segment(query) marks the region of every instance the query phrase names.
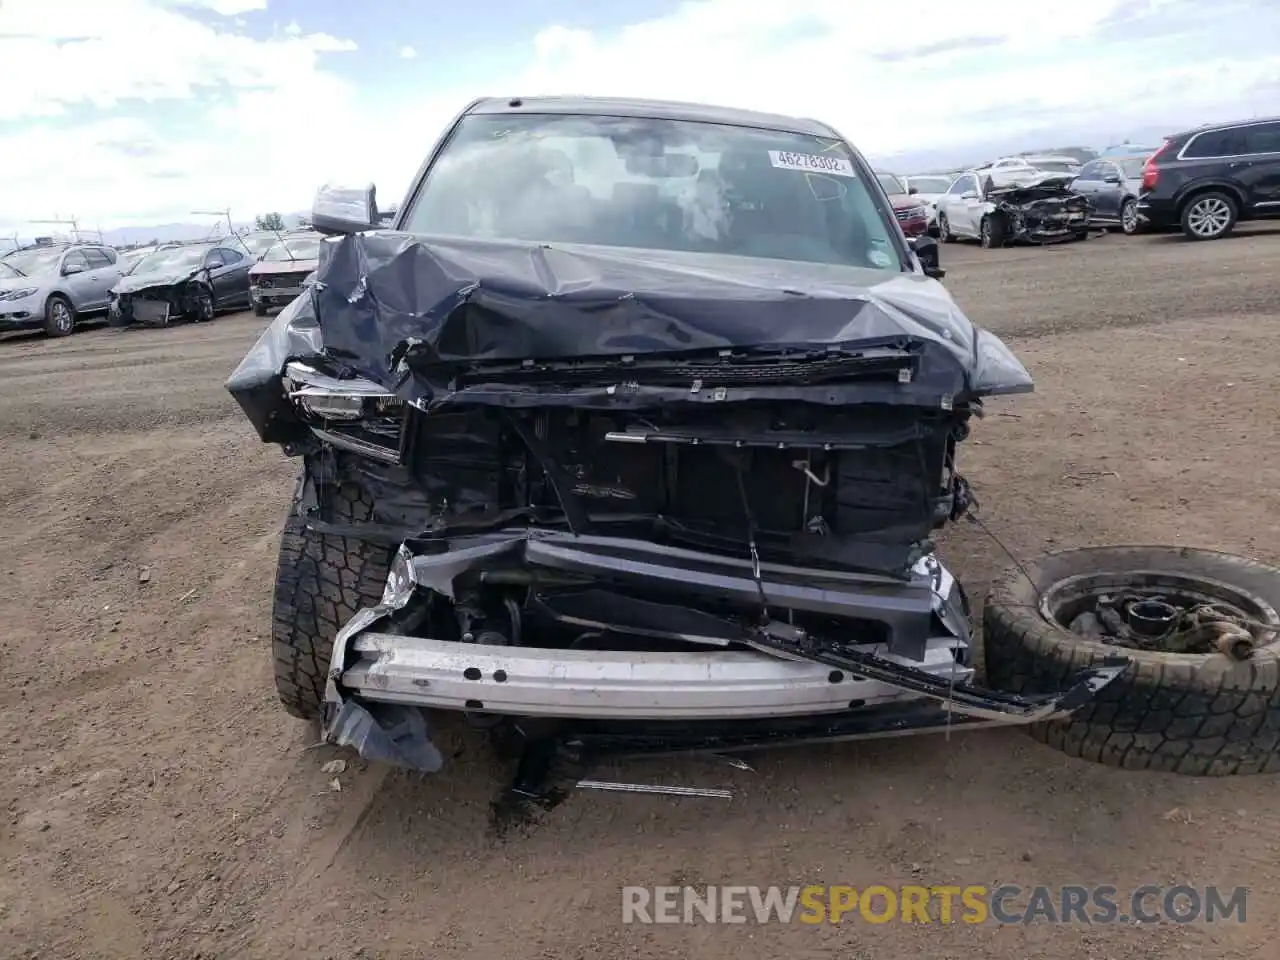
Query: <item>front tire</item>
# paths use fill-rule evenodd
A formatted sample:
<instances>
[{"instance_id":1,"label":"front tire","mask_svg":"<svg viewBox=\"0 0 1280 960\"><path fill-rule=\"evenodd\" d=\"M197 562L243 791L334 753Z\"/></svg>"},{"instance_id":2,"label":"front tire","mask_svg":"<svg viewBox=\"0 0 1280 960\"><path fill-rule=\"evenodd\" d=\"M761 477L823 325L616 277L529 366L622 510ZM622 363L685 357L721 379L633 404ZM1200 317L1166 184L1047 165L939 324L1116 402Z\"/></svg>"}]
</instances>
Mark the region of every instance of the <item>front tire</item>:
<instances>
[{"instance_id":1,"label":"front tire","mask_svg":"<svg viewBox=\"0 0 1280 960\"><path fill-rule=\"evenodd\" d=\"M1121 210L1121 228L1123 233L1128 236L1136 235L1140 229L1136 199L1130 198L1123 203Z\"/></svg>"},{"instance_id":2,"label":"front tire","mask_svg":"<svg viewBox=\"0 0 1280 960\"><path fill-rule=\"evenodd\" d=\"M253 312L256 317L265 317L269 313L267 308L264 304L257 302L253 302Z\"/></svg>"},{"instance_id":3,"label":"front tire","mask_svg":"<svg viewBox=\"0 0 1280 960\"><path fill-rule=\"evenodd\" d=\"M75 313L74 308L68 299L60 294L53 294L46 301L44 328L48 337L61 337L68 336L73 332L75 324Z\"/></svg>"},{"instance_id":4,"label":"front tire","mask_svg":"<svg viewBox=\"0 0 1280 960\"><path fill-rule=\"evenodd\" d=\"M1238 212L1236 201L1228 194L1218 191L1211 191L1197 195L1184 205L1180 219L1182 232L1191 240L1200 241L1219 239L1231 232L1237 222Z\"/></svg>"},{"instance_id":5,"label":"front tire","mask_svg":"<svg viewBox=\"0 0 1280 960\"><path fill-rule=\"evenodd\" d=\"M1114 646L1075 632L1044 615L1057 586L1092 577L1098 582L1135 573L1227 587L1274 611L1280 609L1280 569L1245 558L1212 551L1173 547L1107 547L1078 549L1051 554L1006 575L990 592L983 614L986 679L995 688L1030 694L1064 690L1068 676L1108 655L1123 654L1134 661L1127 671L1069 718L1029 727L1030 734L1071 756L1127 769L1151 769L1206 776L1280 771L1280 646L1276 632L1261 638L1250 659L1235 660L1222 653L1200 654Z\"/></svg>"},{"instance_id":6,"label":"front tire","mask_svg":"<svg viewBox=\"0 0 1280 960\"><path fill-rule=\"evenodd\" d=\"M1004 227L1003 220L997 215L988 215L983 217L980 226L980 246L985 249L991 249L1003 246L1004 238Z\"/></svg>"},{"instance_id":7,"label":"front tire","mask_svg":"<svg viewBox=\"0 0 1280 960\"><path fill-rule=\"evenodd\" d=\"M212 290L203 286L198 293L196 299L194 319L195 323L210 322L215 318L216 308Z\"/></svg>"},{"instance_id":8,"label":"front tire","mask_svg":"<svg viewBox=\"0 0 1280 960\"><path fill-rule=\"evenodd\" d=\"M953 243L956 239L955 235L950 231L949 223L945 214L940 211L937 217L937 228L940 239L945 243Z\"/></svg>"},{"instance_id":9,"label":"front tire","mask_svg":"<svg viewBox=\"0 0 1280 960\"><path fill-rule=\"evenodd\" d=\"M272 622L273 673L278 696L287 713L301 719L316 719L321 715L327 672L337 631L362 608L379 603L392 561L391 549L354 538L318 533L308 528L301 509L301 481L290 512L285 522L278 559ZM372 503L354 487L327 487L323 515L339 523L360 523L372 518Z\"/></svg>"}]
</instances>

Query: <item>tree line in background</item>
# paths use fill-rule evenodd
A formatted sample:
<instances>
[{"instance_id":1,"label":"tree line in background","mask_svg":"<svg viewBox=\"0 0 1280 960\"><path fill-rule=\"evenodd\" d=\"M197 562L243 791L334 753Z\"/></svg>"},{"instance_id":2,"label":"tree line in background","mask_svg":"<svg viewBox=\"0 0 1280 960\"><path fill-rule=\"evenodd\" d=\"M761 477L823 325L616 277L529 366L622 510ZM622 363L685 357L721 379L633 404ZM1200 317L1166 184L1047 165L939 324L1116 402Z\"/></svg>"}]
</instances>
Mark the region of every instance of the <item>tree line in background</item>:
<instances>
[{"instance_id":1,"label":"tree line in background","mask_svg":"<svg viewBox=\"0 0 1280 960\"><path fill-rule=\"evenodd\" d=\"M283 232L286 228L282 216L277 211L255 216L255 226L257 230L264 231L272 231Z\"/></svg>"}]
</instances>

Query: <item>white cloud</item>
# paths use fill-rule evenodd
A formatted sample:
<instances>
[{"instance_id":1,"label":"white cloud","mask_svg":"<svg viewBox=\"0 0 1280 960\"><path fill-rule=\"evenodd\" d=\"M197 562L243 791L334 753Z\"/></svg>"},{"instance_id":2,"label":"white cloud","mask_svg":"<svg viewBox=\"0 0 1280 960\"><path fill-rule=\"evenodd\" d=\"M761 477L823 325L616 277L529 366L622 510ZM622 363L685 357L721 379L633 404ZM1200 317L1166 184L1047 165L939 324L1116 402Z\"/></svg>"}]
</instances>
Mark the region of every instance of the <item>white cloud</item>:
<instances>
[{"instance_id":1,"label":"white cloud","mask_svg":"<svg viewBox=\"0 0 1280 960\"><path fill-rule=\"evenodd\" d=\"M355 49L355 44L322 33L263 42L217 29L182 15L167 4L143 0L52 0L7 0L0 8L0 61L6 70L5 95L0 98L0 123L65 114L70 107L85 106L106 110L132 98L153 102L192 99L207 90L226 86L235 89L272 89L316 68L317 54ZM228 9L242 9L249 0L223 0ZM213 6L220 0L201 0L203 4Z\"/></svg>"},{"instance_id":2,"label":"white cloud","mask_svg":"<svg viewBox=\"0 0 1280 960\"><path fill-rule=\"evenodd\" d=\"M168 0L168 5L176 7L203 8L225 17L232 17L249 12L261 11L267 9L267 0Z\"/></svg>"},{"instance_id":3,"label":"white cloud","mask_svg":"<svg viewBox=\"0 0 1280 960\"><path fill-rule=\"evenodd\" d=\"M416 48L406 45L399 48L398 55L401 59L414 59L417 55Z\"/></svg>"},{"instance_id":4,"label":"white cloud","mask_svg":"<svg viewBox=\"0 0 1280 960\"><path fill-rule=\"evenodd\" d=\"M601 89L605 77L611 94L712 102L823 118L870 152L894 152L931 142L961 144L1038 126L1094 118L1105 123L1175 122L1223 104L1247 112L1241 98L1256 85L1280 80L1280 49L1248 60L1234 47L1198 48L1196 55L1148 64L1140 41L1105 53L1091 38L1111 17L1136 10L1132 0L981 0L960 12L941 4L923 18L892 4L836 0L789 0L784 4L739 0L686 4L676 12L606 37L563 27L546 28L535 40L536 62L519 91L530 94ZM1147 0L1152 12L1176 5L1180 0ZM1258 0L1255 8L1280 28L1280 19ZM1201 8L1205 25L1213 24L1223 11Z\"/></svg>"},{"instance_id":5,"label":"white cloud","mask_svg":"<svg viewBox=\"0 0 1280 960\"><path fill-rule=\"evenodd\" d=\"M108 224L185 218L190 210L231 206L236 215L306 207L319 182L374 178L384 199L401 191L444 124L474 95L502 91L529 95L575 92L702 101L816 117L832 123L870 154L1015 138L1030 131L1088 127L1120 136L1144 124L1189 124L1271 108L1250 90L1280 89L1280 51L1250 39L1280 35L1280 6L1264 0L1147 0L1153 17L1137 38L1107 37L1115 18L1144 12L1138 0L978 0L959 15L942 3L905 9L879 0L699 0L666 15L604 34L554 25L525 40L526 60L514 59L507 75L489 75L482 90L451 84L446 70L433 89L362 89L333 71L353 42L303 29L256 41L226 19L267 7L261 0L0 0L0 62L5 65L5 94L0 99L0 180L7 188L0 234L57 211ZM1176 55L1181 33L1195 55Z\"/></svg>"},{"instance_id":6,"label":"white cloud","mask_svg":"<svg viewBox=\"0 0 1280 960\"><path fill-rule=\"evenodd\" d=\"M296 37L302 34L302 28L296 21L292 21L284 27L284 33L290 36Z\"/></svg>"}]
</instances>

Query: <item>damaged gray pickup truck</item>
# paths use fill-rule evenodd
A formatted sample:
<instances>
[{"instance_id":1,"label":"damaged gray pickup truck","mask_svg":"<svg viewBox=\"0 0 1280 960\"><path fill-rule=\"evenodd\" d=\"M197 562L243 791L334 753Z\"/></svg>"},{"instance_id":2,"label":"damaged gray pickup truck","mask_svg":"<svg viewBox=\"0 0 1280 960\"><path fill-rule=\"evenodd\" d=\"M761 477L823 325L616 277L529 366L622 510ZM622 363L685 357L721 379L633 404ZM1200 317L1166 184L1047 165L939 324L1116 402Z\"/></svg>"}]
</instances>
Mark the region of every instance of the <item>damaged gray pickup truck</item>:
<instances>
[{"instance_id":1,"label":"damaged gray pickup truck","mask_svg":"<svg viewBox=\"0 0 1280 960\"><path fill-rule=\"evenodd\" d=\"M560 98L476 101L456 120L426 161L390 229L380 229L374 189L319 191L312 221L326 235L315 283L276 318L227 383L262 438L301 458L302 472L281 545L273 628L276 688L291 714L321 719L324 736L370 757L426 771L444 763L431 738L442 712L460 714L520 749L515 792L544 797L556 756L581 766L618 755L737 749L981 725L1027 724L1064 718L1118 684L1131 651L1098 643L1095 655L1055 658L1028 645L990 673L1055 681L1034 693L986 689L975 683L969 600L934 551L932 532L965 514L972 501L956 455L986 397L1031 391L1031 377L998 338L969 322L903 235L864 158L835 131L814 121L671 103Z\"/></svg>"}]
</instances>

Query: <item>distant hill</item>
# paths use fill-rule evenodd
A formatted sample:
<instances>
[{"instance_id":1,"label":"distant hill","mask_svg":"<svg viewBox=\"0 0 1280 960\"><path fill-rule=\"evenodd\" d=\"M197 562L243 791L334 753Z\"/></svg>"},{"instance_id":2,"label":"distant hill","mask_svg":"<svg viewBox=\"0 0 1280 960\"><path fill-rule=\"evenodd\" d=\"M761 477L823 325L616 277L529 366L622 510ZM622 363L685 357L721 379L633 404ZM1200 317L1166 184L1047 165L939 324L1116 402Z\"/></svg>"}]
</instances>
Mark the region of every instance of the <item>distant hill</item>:
<instances>
[{"instance_id":1,"label":"distant hill","mask_svg":"<svg viewBox=\"0 0 1280 960\"><path fill-rule=\"evenodd\" d=\"M102 231L101 241L109 245L123 247L160 242L192 241L221 236L226 233L226 222L211 220L201 223L182 222L122 227ZM310 216L308 212L282 213L282 219L287 229L294 229ZM12 249L15 245L13 236L0 237L0 253ZM254 221L233 222L237 232L251 231L255 229ZM92 231L81 231L80 238L86 241L98 241L98 235ZM34 238L30 236L19 236L22 243L30 243ZM68 239L68 235L56 234L56 240Z\"/></svg>"},{"instance_id":2,"label":"distant hill","mask_svg":"<svg viewBox=\"0 0 1280 960\"><path fill-rule=\"evenodd\" d=\"M1020 151L1018 156L1069 156L1085 164L1098 156L1098 151L1092 148L1077 146L1068 147L1057 147L1032 150Z\"/></svg>"},{"instance_id":3,"label":"distant hill","mask_svg":"<svg viewBox=\"0 0 1280 960\"><path fill-rule=\"evenodd\" d=\"M191 223L183 222L144 226L132 226L103 231L102 236L103 242L115 246L126 246L156 242L190 241L222 235L226 229L225 222ZM287 229L295 228L307 214L300 212L281 214ZM237 231L247 231L255 229L253 221L241 222L233 221Z\"/></svg>"}]
</instances>

